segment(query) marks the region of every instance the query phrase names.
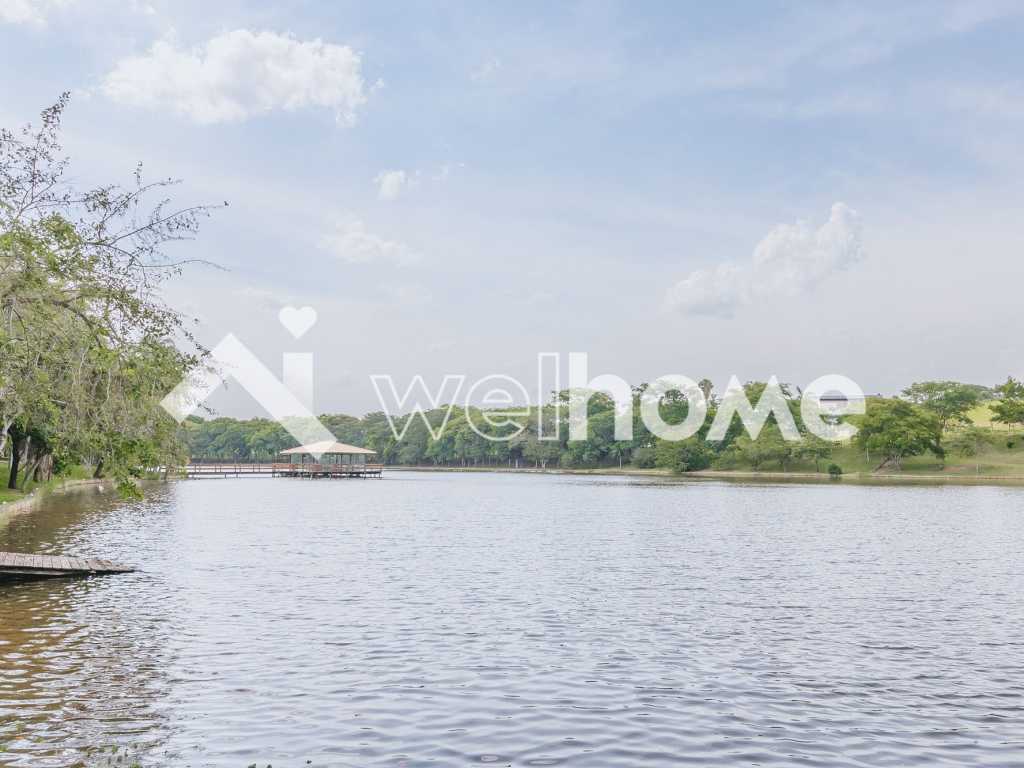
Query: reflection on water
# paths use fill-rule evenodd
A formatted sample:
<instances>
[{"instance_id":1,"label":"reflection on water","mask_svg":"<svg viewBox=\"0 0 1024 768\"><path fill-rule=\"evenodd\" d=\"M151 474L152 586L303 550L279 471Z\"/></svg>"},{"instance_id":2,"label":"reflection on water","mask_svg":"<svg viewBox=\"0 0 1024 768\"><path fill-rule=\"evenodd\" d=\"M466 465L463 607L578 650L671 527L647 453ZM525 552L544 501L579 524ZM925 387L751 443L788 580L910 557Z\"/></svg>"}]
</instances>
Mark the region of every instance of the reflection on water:
<instances>
[{"instance_id":1,"label":"reflection on water","mask_svg":"<svg viewBox=\"0 0 1024 768\"><path fill-rule=\"evenodd\" d=\"M167 624L159 615L152 590L157 580L147 573L120 579L101 578L0 583L0 765L64 766L96 763L97 750L130 743L143 750L159 746L166 738L166 718L159 712L159 702L167 695ZM97 557L113 536L129 543L132 525L140 524L139 516L109 497L82 498L57 496L46 511L15 517L7 530L0 530L0 550L46 553L74 552Z\"/></svg>"},{"instance_id":2,"label":"reflection on water","mask_svg":"<svg viewBox=\"0 0 1024 768\"><path fill-rule=\"evenodd\" d=\"M121 504L101 497L71 498L0 529L0 550L76 553L140 564L143 571L129 576L0 585L0 766L91 765L87 749L132 744L146 765L245 766L257 760L275 765L402 766L475 764L600 766L735 765L1021 765L1024 745L1024 491L1011 488L899 488L682 484L586 477L394 473L381 481L205 480L162 487L146 502Z\"/></svg>"}]
</instances>

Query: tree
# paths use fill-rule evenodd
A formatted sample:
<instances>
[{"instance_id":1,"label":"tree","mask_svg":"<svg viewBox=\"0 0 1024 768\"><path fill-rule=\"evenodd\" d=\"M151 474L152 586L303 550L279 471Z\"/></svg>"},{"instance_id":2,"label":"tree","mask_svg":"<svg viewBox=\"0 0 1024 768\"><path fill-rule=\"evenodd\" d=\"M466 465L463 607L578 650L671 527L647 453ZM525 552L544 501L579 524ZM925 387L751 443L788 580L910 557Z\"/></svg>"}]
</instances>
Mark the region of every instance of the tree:
<instances>
[{"instance_id":1,"label":"tree","mask_svg":"<svg viewBox=\"0 0 1024 768\"><path fill-rule=\"evenodd\" d=\"M730 449L740 460L750 465L755 471L761 469L764 464L768 463L777 462L782 471L786 471L791 461L796 457L800 443L785 440L779 428L774 424L768 423L762 430L756 439L744 434L735 440Z\"/></svg>"},{"instance_id":2,"label":"tree","mask_svg":"<svg viewBox=\"0 0 1024 768\"><path fill-rule=\"evenodd\" d=\"M967 413L980 402L979 388L951 381L928 381L914 383L903 391L903 396L913 403L935 414L939 420L941 432L945 433L952 425L966 425L970 423Z\"/></svg>"},{"instance_id":3,"label":"tree","mask_svg":"<svg viewBox=\"0 0 1024 768\"><path fill-rule=\"evenodd\" d=\"M622 468L624 461L628 461L632 451L632 446L630 441L612 441L607 448L607 455L617 462L620 469Z\"/></svg>"},{"instance_id":4,"label":"tree","mask_svg":"<svg viewBox=\"0 0 1024 768\"><path fill-rule=\"evenodd\" d=\"M995 389L995 393L1000 397L998 401L989 406L993 414L993 421L1006 424L1008 428L1013 425L1024 424L1024 382L1018 381L1010 376L1006 382Z\"/></svg>"},{"instance_id":5,"label":"tree","mask_svg":"<svg viewBox=\"0 0 1024 768\"><path fill-rule=\"evenodd\" d=\"M710 467L715 454L710 446L701 438L695 436L679 441L658 440L655 446L655 465L679 473L706 469Z\"/></svg>"},{"instance_id":6,"label":"tree","mask_svg":"<svg viewBox=\"0 0 1024 768\"><path fill-rule=\"evenodd\" d=\"M698 383L698 387L704 396L706 401L710 404L713 398L714 384L710 379L704 378Z\"/></svg>"},{"instance_id":7,"label":"tree","mask_svg":"<svg viewBox=\"0 0 1024 768\"><path fill-rule=\"evenodd\" d=\"M546 468L550 462L557 462L561 453L561 447L557 442L539 439L534 435L530 433L523 447L523 455L525 459L534 462L535 466L542 468Z\"/></svg>"},{"instance_id":8,"label":"tree","mask_svg":"<svg viewBox=\"0 0 1024 768\"><path fill-rule=\"evenodd\" d=\"M820 472L820 462L824 460L832 457L833 449L833 444L812 434L803 434L801 442L796 446L795 455L801 459L814 461L815 467L815 471Z\"/></svg>"},{"instance_id":9,"label":"tree","mask_svg":"<svg viewBox=\"0 0 1024 768\"><path fill-rule=\"evenodd\" d=\"M184 262L170 260L162 250L167 243L192 237L209 209L203 206L174 209L165 197L145 211L146 200L165 193L174 181L144 183L137 167L134 186L126 189L111 184L80 193L64 181L69 161L63 157L58 132L68 98L65 94L56 105L44 111L39 129L0 130L0 450L10 444L12 484L23 470L23 485L31 479L46 479L54 467L83 459L110 470L122 489L135 488L131 481L144 467L173 461L180 453L176 425L157 405L165 392L202 364L204 355L178 314L156 298L158 285L180 271ZM175 342L183 342L189 352L181 352Z\"/></svg>"},{"instance_id":10,"label":"tree","mask_svg":"<svg viewBox=\"0 0 1024 768\"><path fill-rule=\"evenodd\" d=\"M900 470L904 457L919 455L929 451L941 458L944 454L940 444L941 424L935 413L904 400L879 398L868 402L866 414L861 418L857 440L860 446L882 456L883 460L875 471L889 465Z\"/></svg>"}]
</instances>

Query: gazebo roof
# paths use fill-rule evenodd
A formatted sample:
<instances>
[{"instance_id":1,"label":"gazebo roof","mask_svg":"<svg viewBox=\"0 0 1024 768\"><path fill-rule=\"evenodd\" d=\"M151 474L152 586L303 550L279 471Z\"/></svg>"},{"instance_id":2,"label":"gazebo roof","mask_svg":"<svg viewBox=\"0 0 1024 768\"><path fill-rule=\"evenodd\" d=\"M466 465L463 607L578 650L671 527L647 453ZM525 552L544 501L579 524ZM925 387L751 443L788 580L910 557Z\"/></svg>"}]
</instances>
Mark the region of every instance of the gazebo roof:
<instances>
[{"instance_id":1,"label":"gazebo roof","mask_svg":"<svg viewBox=\"0 0 1024 768\"><path fill-rule=\"evenodd\" d=\"M368 449L328 440L324 440L280 451L284 455L307 454L321 455L328 454L369 455L376 455L375 451Z\"/></svg>"}]
</instances>

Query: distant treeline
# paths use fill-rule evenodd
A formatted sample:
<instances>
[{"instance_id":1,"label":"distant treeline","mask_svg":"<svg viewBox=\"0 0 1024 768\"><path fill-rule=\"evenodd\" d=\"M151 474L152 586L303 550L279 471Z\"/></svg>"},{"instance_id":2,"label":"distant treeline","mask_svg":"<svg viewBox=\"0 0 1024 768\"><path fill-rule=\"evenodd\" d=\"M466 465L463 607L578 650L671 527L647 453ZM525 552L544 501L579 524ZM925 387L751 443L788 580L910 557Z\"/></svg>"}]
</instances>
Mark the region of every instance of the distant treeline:
<instances>
[{"instance_id":1,"label":"distant treeline","mask_svg":"<svg viewBox=\"0 0 1024 768\"><path fill-rule=\"evenodd\" d=\"M825 471L837 446L808 433L801 419L799 393L783 386L791 414L803 438L800 442L786 441L772 416L756 440L749 438L736 415L723 440L710 442L705 439L720 403L707 381L701 383L709 400L709 414L696 436L680 441L666 441L653 436L641 420L639 402L647 386L633 388L634 406L633 440L614 440L615 402L598 392L588 398L588 439L569 442L566 422L570 392L559 392L548 406L527 408L504 427L492 427L486 417L494 412L444 407L425 413L437 439L418 414L395 418L395 426L403 438L398 440L384 413L375 411L360 418L333 413L320 418L339 441L376 450L384 464L405 466L583 468L626 466L684 471L735 467L792 469L795 465ZM983 402L997 398L990 406L993 420L1011 426L1024 425L1024 385L1011 379L995 388L944 381L915 383L896 398L869 397L865 416L849 417L860 427L855 443L870 460L873 455L879 466L900 467L903 458L930 452L942 458L948 448L965 454L984 437L969 415ZM266 419L190 418L181 431L193 460L267 461L296 443L280 424ZM661 417L670 423L680 423L688 413L687 399L671 393L660 402ZM755 405L766 386L763 382L749 382L743 389ZM546 438L558 428L559 440L539 439L538 422ZM518 431L521 424L524 428L508 440L492 440Z\"/></svg>"}]
</instances>

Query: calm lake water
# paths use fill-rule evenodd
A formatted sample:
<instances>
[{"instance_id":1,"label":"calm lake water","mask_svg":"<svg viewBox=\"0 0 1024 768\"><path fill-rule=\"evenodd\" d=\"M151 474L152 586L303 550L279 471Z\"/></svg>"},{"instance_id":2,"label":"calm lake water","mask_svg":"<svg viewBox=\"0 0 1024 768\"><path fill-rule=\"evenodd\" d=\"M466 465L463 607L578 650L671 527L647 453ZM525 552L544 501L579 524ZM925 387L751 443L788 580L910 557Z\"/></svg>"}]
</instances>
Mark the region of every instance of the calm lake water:
<instances>
[{"instance_id":1,"label":"calm lake water","mask_svg":"<svg viewBox=\"0 0 1024 768\"><path fill-rule=\"evenodd\" d=\"M308 481L285 479L201 480L157 488L144 503L122 503L100 496L67 497L0 530L0 550L95 555L142 565L141 572L127 576L0 585L0 766L107 765L96 749L128 746L144 766L421 766L775 766L1024 766L1024 490L1011 488L746 485L590 477L390 472L383 480Z\"/></svg>"}]
</instances>

